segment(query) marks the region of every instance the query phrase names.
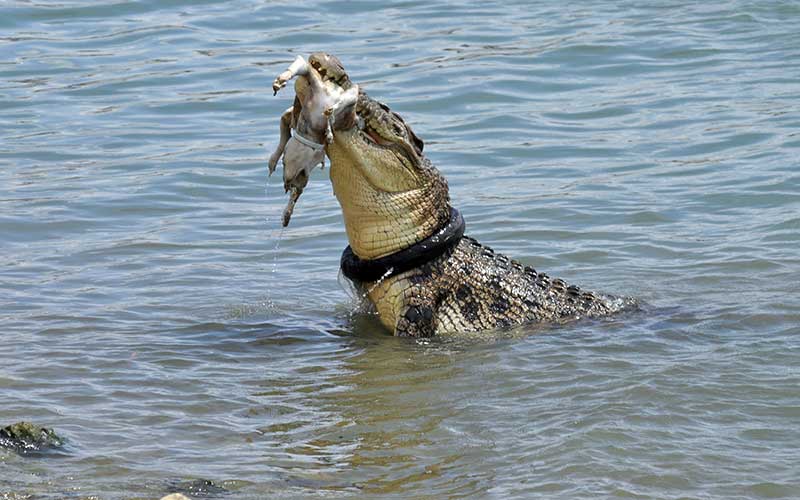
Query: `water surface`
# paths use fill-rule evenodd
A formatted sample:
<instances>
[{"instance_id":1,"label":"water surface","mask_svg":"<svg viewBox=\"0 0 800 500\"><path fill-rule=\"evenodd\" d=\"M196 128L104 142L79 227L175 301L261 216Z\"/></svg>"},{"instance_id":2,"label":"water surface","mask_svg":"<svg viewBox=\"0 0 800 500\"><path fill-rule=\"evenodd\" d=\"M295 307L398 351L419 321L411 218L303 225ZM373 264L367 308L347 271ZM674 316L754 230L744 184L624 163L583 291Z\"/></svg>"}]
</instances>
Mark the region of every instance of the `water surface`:
<instances>
[{"instance_id":1,"label":"water surface","mask_svg":"<svg viewBox=\"0 0 800 500\"><path fill-rule=\"evenodd\" d=\"M800 340L800 177L797 159L800 155L800 7L794 2L579 2L534 5L503 2L112 1L10 1L0 7L0 424L29 420L56 428L70 442L62 455L24 456L0 449L0 498L156 498L173 490L214 498L366 497L441 498L796 498L800 487ZM426 153L448 178L453 204L463 211L470 235L526 264L589 289L640 298L645 307L637 313L554 328L533 327L419 342L393 338L342 289L337 280L338 258L347 240L326 172L316 171L287 229L279 229L285 199L278 179L266 180L266 159L278 140L278 116L291 102L291 90L273 98L270 82L295 57L318 49L339 55L355 81L403 115L426 144Z\"/></svg>"}]
</instances>

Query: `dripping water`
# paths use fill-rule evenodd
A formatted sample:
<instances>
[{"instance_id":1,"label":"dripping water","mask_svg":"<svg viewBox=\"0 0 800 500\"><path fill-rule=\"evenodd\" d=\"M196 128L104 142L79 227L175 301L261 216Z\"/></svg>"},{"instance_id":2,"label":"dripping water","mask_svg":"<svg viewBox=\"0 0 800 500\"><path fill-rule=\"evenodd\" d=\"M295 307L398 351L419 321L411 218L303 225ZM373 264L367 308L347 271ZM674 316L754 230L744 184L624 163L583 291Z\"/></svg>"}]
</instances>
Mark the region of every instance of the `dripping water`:
<instances>
[{"instance_id":1,"label":"dripping water","mask_svg":"<svg viewBox=\"0 0 800 500\"><path fill-rule=\"evenodd\" d=\"M393 268L389 268L385 273L368 288L347 278L340 270L338 276L338 281L346 293L350 298L353 306L349 314L351 319L358 314L377 314L373 304L368 298L368 295L393 273Z\"/></svg>"},{"instance_id":2,"label":"dripping water","mask_svg":"<svg viewBox=\"0 0 800 500\"><path fill-rule=\"evenodd\" d=\"M274 277L277 271L279 251L285 228L281 227L278 234L272 253L273 253L273 261L271 273Z\"/></svg>"},{"instance_id":3,"label":"dripping water","mask_svg":"<svg viewBox=\"0 0 800 500\"><path fill-rule=\"evenodd\" d=\"M266 183L264 189L264 196L266 200L269 200L269 195L272 176L272 175L268 170L268 175ZM268 225L270 221L269 211L268 214L265 218L265 221Z\"/></svg>"},{"instance_id":4,"label":"dripping water","mask_svg":"<svg viewBox=\"0 0 800 500\"><path fill-rule=\"evenodd\" d=\"M393 271L393 267L390 267L369 289L364 292L361 296L362 300L366 300L368 295L376 288L387 278L391 275Z\"/></svg>"},{"instance_id":5,"label":"dripping water","mask_svg":"<svg viewBox=\"0 0 800 500\"><path fill-rule=\"evenodd\" d=\"M283 237L285 228L280 223L282 217L272 218L270 214L272 206L267 211L264 221L266 225L270 230L270 236L275 242L272 252L272 263L270 275L271 285L268 290L280 289L276 285L278 265L281 244ZM268 294L258 305L268 310L274 309L276 305L272 297ZM266 200L270 201L270 189L272 176L268 175L264 190L264 196ZM277 232L277 239L275 236L276 230L272 228L273 220L277 220L280 228Z\"/></svg>"},{"instance_id":6,"label":"dripping water","mask_svg":"<svg viewBox=\"0 0 800 500\"><path fill-rule=\"evenodd\" d=\"M280 244L283 237L284 231L285 228L281 225L274 247L272 251L273 256L273 260L271 274L274 276L277 271L278 256L280 248ZM267 181L264 188L264 193L265 199L269 201L269 197L272 175L273 174L268 172ZM264 222L269 226L272 219L268 211ZM275 232L273 229L272 236L274 237ZM276 220L281 221L280 216Z\"/></svg>"}]
</instances>

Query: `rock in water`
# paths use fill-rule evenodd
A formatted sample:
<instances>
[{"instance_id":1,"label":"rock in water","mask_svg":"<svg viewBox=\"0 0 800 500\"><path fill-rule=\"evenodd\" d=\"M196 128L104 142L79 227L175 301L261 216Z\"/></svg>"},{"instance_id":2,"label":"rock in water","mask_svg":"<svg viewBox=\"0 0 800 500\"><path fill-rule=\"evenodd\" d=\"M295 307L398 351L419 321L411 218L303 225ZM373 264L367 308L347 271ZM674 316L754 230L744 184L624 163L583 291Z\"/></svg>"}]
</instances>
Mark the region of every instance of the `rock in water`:
<instances>
[{"instance_id":1,"label":"rock in water","mask_svg":"<svg viewBox=\"0 0 800 500\"><path fill-rule=\"evenodd\" d=\"M19 452L33 452L56 448L63 446L63 439L56 434L52 429L44 428L28 422L19 422L0 429L0 446L12 449Z\"/></svg>"},{"instance_id":2,"label":"rock in water","mask_svg":"<svg viewBox=\"0 0 800 500\"><path fill-rule=\"evenodd\" d=\"M230 492L225 488L218 485L211 480L201 479L187 481L182 481L172 484L168 491L170 491L174 494L179 495L189 495L189 498L200 497L214 497L225 494ZM173 497L167 497L171 500L173 500Z\"/></svg>"}]
</instances>

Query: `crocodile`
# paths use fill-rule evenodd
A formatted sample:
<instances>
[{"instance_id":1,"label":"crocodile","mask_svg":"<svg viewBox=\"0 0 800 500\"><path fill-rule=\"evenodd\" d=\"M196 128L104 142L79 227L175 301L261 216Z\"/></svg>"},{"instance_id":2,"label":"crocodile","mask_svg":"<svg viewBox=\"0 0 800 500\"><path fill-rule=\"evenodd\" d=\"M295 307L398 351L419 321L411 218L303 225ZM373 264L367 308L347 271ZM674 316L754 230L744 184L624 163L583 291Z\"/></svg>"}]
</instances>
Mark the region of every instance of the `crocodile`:
<instances>
[{"instance_id":1,"label":"crocodile","mask_svg":"<svg viewBox=\"0 0 800 500\"><path fill-rule=\"evenodd\" d=\"M330 177L335 195L341 207L349 245L342 255L341 270L368 298L383 325L398 336L428 337L447 332L483 331L527 323L563 323L581 318L606 316L632 304L630 300L588 291L534 269L500 253L464 234L463 217L452 207L446 179L423 153L424 143L398 114L359 88L356 97L341 101L338 95L327 99L323 96L303 112L327 117L333 133L330 141L323 145L330 162ZM291 77L299 75L296 87L306 88L300 81L308 76L327 79L328 85L335 84L351 93L354 87L339 60L329 54L315 53L296 75L281 74L274 86L280 88ZM318 127L313 133L321 138L326 132Z\"/></svg>"}]
</instances>

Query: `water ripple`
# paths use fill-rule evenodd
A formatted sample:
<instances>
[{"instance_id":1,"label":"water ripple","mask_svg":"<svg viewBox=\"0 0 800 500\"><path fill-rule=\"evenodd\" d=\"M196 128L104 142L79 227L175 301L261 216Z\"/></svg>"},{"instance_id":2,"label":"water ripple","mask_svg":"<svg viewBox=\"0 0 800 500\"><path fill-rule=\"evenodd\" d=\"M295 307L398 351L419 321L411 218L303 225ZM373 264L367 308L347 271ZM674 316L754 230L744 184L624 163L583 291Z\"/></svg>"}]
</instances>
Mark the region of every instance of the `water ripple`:
<instances>
[{"instance_id":1,"label":"water ripple","mask_svg":"<svg viewBox=\"0 0 800 500\"><path fill-rule=\"evenodd\" d=\"M220 497L341 496L557 498L792 498L797 490L798 344L797 258L800 179L795 170L800 120L796 75L800 67L796 30L800 7L787 1L724 4L604 2L556 7L518 2L389 2L117 1L106 4L37 0L0 5L0 317L6 327L0 350L0 422L28 420L57 428L70 444L63 456L32 459L0 450L0 497L156 498L170 491L196 492L205 487ZM620 317L554 328L533 327L417 342L392 338L339 287L336 269L345 242L339 209L324 172L316 170L288 229L278 227L284 200L279 178L266 179L266 156L277 140L277 118L291 102L291 92L272 98L269 83L294 55L323 49L337 54L367 91L399 111L426 142L426 153L448 177L453 203L464 212L470 234L536 268L596 290L638 297L642 309Z\"/></svg>"}]
</instances>

